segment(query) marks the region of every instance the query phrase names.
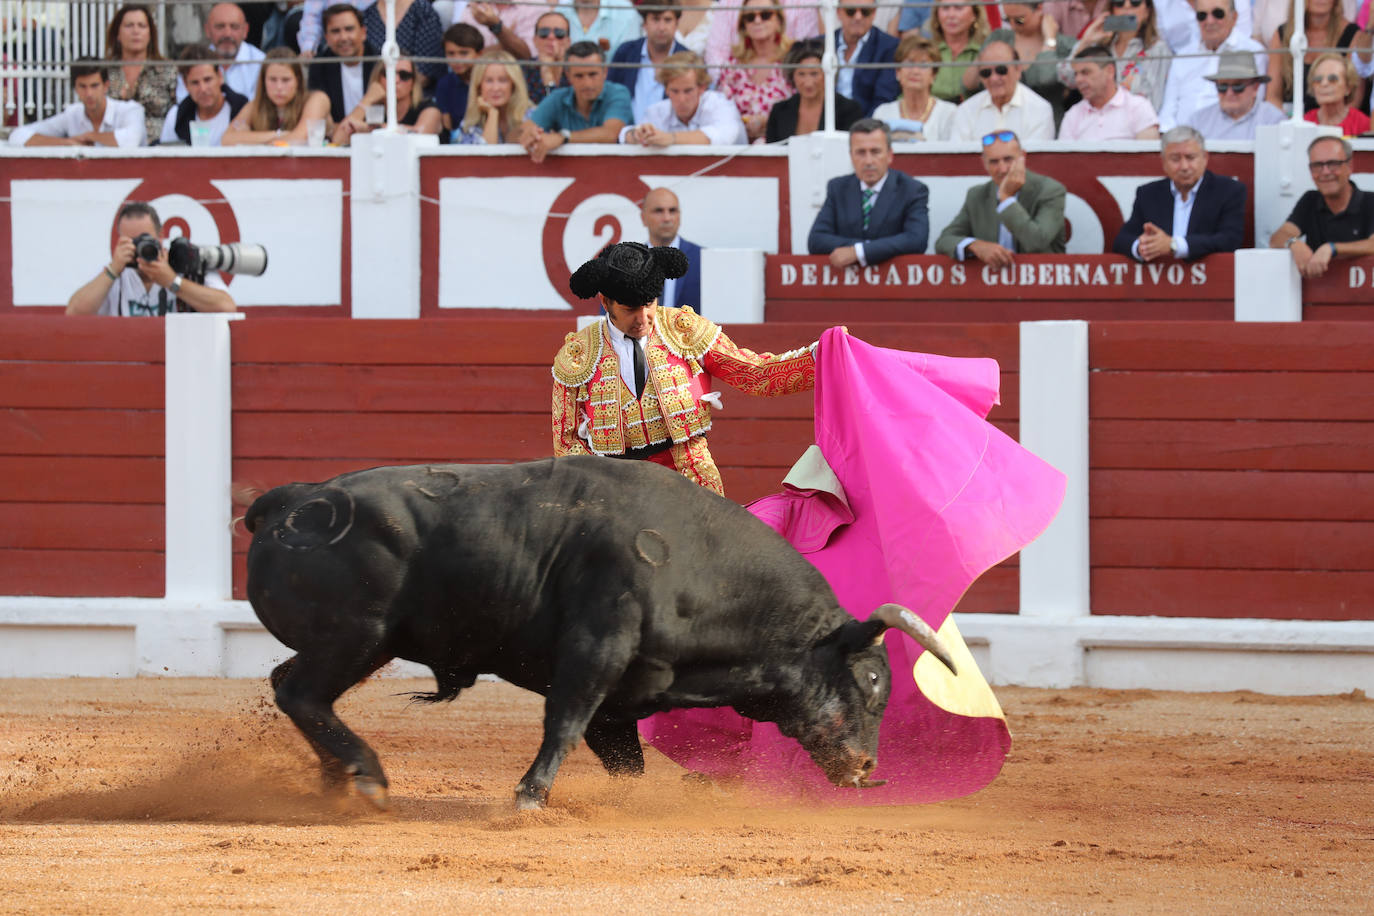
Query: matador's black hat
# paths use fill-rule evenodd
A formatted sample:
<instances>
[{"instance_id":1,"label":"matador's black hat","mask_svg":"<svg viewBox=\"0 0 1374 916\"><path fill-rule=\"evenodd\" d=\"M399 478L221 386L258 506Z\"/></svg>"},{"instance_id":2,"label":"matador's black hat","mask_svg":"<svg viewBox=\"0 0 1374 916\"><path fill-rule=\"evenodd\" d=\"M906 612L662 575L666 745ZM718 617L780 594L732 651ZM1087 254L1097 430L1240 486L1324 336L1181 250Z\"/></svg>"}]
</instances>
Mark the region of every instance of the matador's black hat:
<instances>
[{"instance_id":1,"label":"matador's black hat","mask_svg":"<svg viewBox=\"0 0 1374 916\"><path fill-rule=\"evenodd\" d=\"M602 293L618 303L633 307L646 305L661 296L666 278L679 278L688 271L687 257L677 248L665 246L651 248L638 242L621 242L606 246L595 258L584 263L570 278L570 290L580 298L587 299Z\"/></svg>"}]
</instances>

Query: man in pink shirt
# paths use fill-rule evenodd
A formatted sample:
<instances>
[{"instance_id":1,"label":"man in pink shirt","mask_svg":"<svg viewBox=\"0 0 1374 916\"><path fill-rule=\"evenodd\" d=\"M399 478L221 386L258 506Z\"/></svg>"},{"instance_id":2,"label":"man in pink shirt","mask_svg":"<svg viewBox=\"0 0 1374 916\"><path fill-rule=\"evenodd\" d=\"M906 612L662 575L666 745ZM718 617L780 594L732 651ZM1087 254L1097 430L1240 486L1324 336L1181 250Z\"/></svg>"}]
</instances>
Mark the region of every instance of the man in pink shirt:
<instances>
[{"instance_id":1,"label":"man in pink shirt","mask_svg":"<svg viewBox=\"0 0 1374 916\"><path fill-rule=\"evenodd\" d=\"M1160 137L1157 113L1146 97L1129 92L1118 85L1115 64L1109 50L1101 46L1089 46L1074 56L1073 67L1076 85L1083 98L1066 112L1060 127L1059 140L1109 140L1154 139Z\"/></svg>"}]
</instances>

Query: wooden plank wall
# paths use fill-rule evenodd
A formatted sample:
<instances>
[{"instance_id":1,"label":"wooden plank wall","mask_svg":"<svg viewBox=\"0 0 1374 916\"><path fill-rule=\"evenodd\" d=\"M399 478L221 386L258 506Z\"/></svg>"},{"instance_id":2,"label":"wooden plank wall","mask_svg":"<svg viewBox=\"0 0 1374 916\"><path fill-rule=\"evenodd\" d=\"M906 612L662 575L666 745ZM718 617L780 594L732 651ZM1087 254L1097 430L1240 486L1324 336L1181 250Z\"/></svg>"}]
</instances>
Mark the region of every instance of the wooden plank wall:
<instances>
[{"instance_id":1,"label":"wooden plank wall","mask_svg":"<svg viewBox=\"0 0 1374 916\"><path fill-rule=\"evenodd\" d=\"M509 462L546 457L551 451L549 366L573 320L517 317L463 321L357 321L326 319L250 321L231 324L233 360L233 479L242 499L281 483L324 479L340 472L383 464L441 462ZM711 442L730 496L743 504L777 490L782 476L813 438L811 397L753 398L724 388L724 409L715 413ZM1003 367L1003 402L992 418L1011 435L1016 436L1019 342L1016 325L951 326L850 324L850 332L879 345L962 356L994 356ZM780 351L810 343L827 327L823 324L745 325L730 333L738 344L756 350ZM965 598L965 609L1011 612L1018 606L1015 561L986 575ZM247 534L239 531L235 540L235 596L242 597Z\"/></svg>"},{"instance_id":2,"label":"wooden plank wall","mask_svg":"<svg viewBox=\"0 0 1374 916\"><path fill-rule=\"evenodd\" d=\"M163 323L159 321L7 315L0 339L0 582L6 595L154 597L164 593L164 428Z\"/></svg>"},{"instance_id":3,"label":"wooden plank wall","mask_svg":"<svg viewBox=\"0 0 1374 916\"><path fill-rule=\"evenodd\" d=\"M1280 324L1094 323L1090 329L1091 601L1095 614L1319 619L1374 619L1374 323L1339 322Z\"/></svg>"}]
</instances>

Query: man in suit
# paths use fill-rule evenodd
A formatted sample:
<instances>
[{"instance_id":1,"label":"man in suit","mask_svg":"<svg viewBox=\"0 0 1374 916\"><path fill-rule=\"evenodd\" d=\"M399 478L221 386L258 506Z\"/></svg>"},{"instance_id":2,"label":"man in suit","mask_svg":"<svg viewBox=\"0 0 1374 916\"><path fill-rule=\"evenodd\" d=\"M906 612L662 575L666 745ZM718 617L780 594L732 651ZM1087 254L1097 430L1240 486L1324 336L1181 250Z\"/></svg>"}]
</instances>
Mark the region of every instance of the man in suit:
<instances>
[{"instance_id":1,"label":"man in suit","mask_svg":"<svg viewBox=\"0 0 1374 916\"><path fill-rule=\"evenodd\" d=\"M690 306L699 314L704 314L700 298L701 246L679 236L680 218L680 205L677 196L667 188L654 188L646 194L641 209L641 220L647 231L650 247L676 247L687 257L687 272L681 278L666 278L659 301L660 306L667 308Z\"/></svg>"},{"instance_id":2,"label":"man in suit","mask_svg":"<svg viewBox=\"0 0 1374 916\"><path fill-rule=\"evenodd\" d=\"M858 69L845 65L885 63L892 64L900 40L874 26L876 3L872 0L848 0L839 10L840 25L835 34L836 53L840 59L840 67L836 76L836 92L853 100L861 106L865 116L870 116L878 105L895 99L901 94L894 68L874 69Z\"/></svg>"},{"instance_id":3,"label":"man in suit","mask_svg":"<svg viewBox=\"0 0 1374 916\"><path fill-rule=\"evenodd\" d=\"M1064 216L1066 190L1060 182L1027 170L1026 157L1015 132L1003 130L982 136L982 162L991 181L971 188L960 211L936 242L936 251L962 261L971 256L996 268L1009 266L1017 253L1064 253L1067 234Z\"/></svg>"},{"instance_id":4,"label":"man in suit","mask_svg":"<svg viewBox=\"0 0 1374 916\"><path fill-rule=\"evenodd\" d=\"M310 89L324 91L331 101L331 120L340 123L360 103L376 60L346 63L336 59L362 56L375 57L380 52L366 41L366 32L360 12L348 2L333 4L324 10L323 17L327 50L317 55L309 68L308 85Z\"/></svg>"},{"instance_id":5,"label":"man in suit","mask_svg":"<svg viewBox=\"0 0 1374 916\"><path fill-rule=\"evenodd\" d=\"M809 254L828 254L832 265L838 267L875 264L899 255L925 253L929 229L927 205L928 191L923 183L890 168L893 157L890 129L886 123L872 118L864 118L850 128L849 143L854 174L833 179L828 183L826 198L808 236Z\"/></svg>"},{"instance_id":6,"label":"man in suit","mask_svg":"<svg viewBox=\"0 0 1374 916\"><path fill-rule=\"evenodd\" d=\"M1204 137L1196 129L1182 124L1168 131L1162 137L1162 162L1166 178L1138 187L1130 217L1113 240L1114 252L1143 261L1162 259L1195 259L1219 251L1231 252L1243 246L1247 194L1245 186L1237 180L1208 171Z\"/></svg>"},{"instance_id":7,"label":"man in suit","mask_svg":"<svg viewBox=\"0 0 1374 916\"><path fill-rule=\"evenodd\" d=\"M607 79L622 85L631 93L635 124L644 123L648 106L666 98L663 84L656 77L657 70L670 55L689 49L675 39L680 13L679 9L667 9L648 4L640 6L639 11L643 21L644 37L625 41L614 51ZM644 64L640 67L624 66L620 64Z\"/></svg>"}]
</instances>

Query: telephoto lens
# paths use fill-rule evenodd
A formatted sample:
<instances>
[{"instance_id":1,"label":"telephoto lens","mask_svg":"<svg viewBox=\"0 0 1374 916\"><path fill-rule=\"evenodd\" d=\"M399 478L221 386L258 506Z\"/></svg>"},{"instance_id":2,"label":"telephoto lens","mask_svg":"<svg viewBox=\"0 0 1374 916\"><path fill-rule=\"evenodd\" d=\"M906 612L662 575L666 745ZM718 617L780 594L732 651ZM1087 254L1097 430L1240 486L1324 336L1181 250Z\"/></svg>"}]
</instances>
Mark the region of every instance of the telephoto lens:
<instances>
[{"instance_id":1,"label":"telephoto lens","mask_svg":"<svg viewBox=\"0 0 1374 916\"><path fill-rule=\"evenodd\" d=\"M158 239L151 234L143 233L133 239L136 256L143 261L150 262L157 261L161 253L161 245Z\"/></svg>"}]
</instances>

